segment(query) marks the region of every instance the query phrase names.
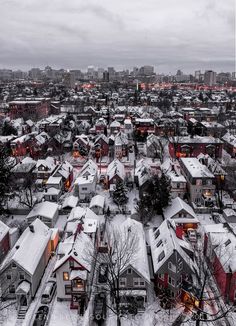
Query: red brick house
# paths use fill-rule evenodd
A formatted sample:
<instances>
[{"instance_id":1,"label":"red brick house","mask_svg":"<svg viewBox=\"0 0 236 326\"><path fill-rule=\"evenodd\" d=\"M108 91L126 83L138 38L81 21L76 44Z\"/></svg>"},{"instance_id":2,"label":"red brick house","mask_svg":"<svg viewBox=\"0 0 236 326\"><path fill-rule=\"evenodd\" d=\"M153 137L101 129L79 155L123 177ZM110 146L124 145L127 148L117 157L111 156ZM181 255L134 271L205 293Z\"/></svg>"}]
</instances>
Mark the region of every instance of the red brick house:
<instances>
[{"instance_id":1,"label":"red brick house","mask_svg":"<svg viewBox=\"0 0 236 326\"><path fill-rule=\"evenodd\" d=\"M229 302L236 303L236 253L235 249L236 245L236 236L233 231L228 224L216 224L214 225L204 226L205 232L205 245L204 243L205 254L208 264L211 269L217 284L220 292L225 302Z\"/></svg>"},{"instance_id":2,"label":"red brick house","mask_svg":"<svg viewBox=\"0 0 236 326\"><path fill-rule=\"evenodd\" d=\"M105 135L101 134L96 139L94 143L95 151L95 155L98 159L101 155L104 156L108 156L109 150L109 141L107 137Z\"/></svg>"},{"instance_id":3,"label":"red brick house","mask_svg":"<svg viewBox=\"0 0 236 326\"><path fill-rule=\"evenodd\" d=\"M50 109L50 104L48 99L43 99L39 98L41 99L27 99L17 100L9 102L9 116L11 120L19 118L22 118L26 120L30 119L34 121L35 121L48 116Z\"/></svg>"},{"instance_id":4,"label":"red brick house","mask_svg":"<svg viewBox=\"0 0 236 326\"><path fill-rule=\"evenodd\" d=\"M201 136L189 137L191 136L182 137L176 136L178 137L172 137L169 142L169 153L172 158L189 157L198 157L199 154L207 154L214 158L222 158L223 143L220 139L212 137L199 137Z\"/></svg>"}]
</instances>

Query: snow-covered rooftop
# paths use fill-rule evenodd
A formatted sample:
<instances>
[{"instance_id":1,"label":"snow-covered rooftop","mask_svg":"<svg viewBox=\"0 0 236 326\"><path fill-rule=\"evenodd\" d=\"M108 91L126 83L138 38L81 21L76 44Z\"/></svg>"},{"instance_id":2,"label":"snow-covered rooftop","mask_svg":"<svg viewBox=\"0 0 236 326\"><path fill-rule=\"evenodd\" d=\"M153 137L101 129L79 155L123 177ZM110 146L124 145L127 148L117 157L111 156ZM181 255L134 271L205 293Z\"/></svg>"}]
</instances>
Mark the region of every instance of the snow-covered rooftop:
<instances>
[{"instance_id":1,"label":"snow-covered rooftop","mask_svg":"<svg viewBox=\"0 0 236 326\"><path fill-rule=\"evenodd\" d=\"M9 253L3 262L1 266L1 270L5 269L9 264L13 261L20 266L27 272L32 275L33 275L35 271L50 240L52 231L42 222L37 218L31 225L35 231L33 233L28 226L19 239Z\"/></svg>"}]
</instances>

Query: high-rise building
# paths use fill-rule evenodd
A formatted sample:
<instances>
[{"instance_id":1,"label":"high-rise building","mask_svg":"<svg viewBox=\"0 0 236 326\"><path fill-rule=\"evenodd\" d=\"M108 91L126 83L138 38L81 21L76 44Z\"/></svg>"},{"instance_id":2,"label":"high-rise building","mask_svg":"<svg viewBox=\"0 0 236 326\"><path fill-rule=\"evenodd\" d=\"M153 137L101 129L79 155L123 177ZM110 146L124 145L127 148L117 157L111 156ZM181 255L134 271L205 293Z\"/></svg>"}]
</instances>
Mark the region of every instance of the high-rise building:
<instances>
[{"instance_id":1,"label":"high-rise building","mask_svg":"<svg viewBox=\"0 0 236 326\"><path fill-rule=\"evenodd\" d=\"M142 75L149 76L154 74L154 67L152 66L146 65L142 67L141 67L139 71L139 74Z\"/></svg>"},{"instance_id":2,"label":"high-rise building","mask_svg":"<svg viewBox=\"0 0 236 326\"><path fill-rule=\"evenodd\" d=\"M183 73L180 69L178 70L177 71L176 76L182 76L183 74Z\"/></svg>"},{"instance_id":3,"label":"high-rise building","mask_svg":"<svg viewBox=\"0 0 236 326\"><path fill-rule=\"evenodd\" d=\"M216 72L215 72L211 70L207 70L209 71L205 71L204 78L204 83L207 85L212 86L216 84Z\"/></svg>"},{"instance_id":4,"label":"high-rise building","mask_svg":"<svg viewBox=\"0 0 236 326\"><path fill-rule=\"evenodd\" d=\"M202 71L198 70L196 71L195 72L195 80L199 81L200 79L201 72Z\"/></svg>"}]
</instances>

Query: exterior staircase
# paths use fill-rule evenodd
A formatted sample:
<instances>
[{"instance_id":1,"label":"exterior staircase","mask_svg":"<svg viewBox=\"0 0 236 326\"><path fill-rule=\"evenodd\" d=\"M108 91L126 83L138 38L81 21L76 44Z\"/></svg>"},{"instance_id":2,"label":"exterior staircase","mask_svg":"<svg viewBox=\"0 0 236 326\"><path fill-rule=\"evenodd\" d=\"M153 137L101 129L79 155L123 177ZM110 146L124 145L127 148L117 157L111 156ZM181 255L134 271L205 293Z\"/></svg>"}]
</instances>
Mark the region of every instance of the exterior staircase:
<instances>
[{"instance_id":1,"label":"exterior staircase","mask_svg":"<svg viewBox=\"0 0 236 326\"><path fill-rule=\"evenodd\" d=\"M20 319L24 319L27 312L27 308L23 308L21 307L18 312L17 318Z\"/></svg>"}]
</instances>

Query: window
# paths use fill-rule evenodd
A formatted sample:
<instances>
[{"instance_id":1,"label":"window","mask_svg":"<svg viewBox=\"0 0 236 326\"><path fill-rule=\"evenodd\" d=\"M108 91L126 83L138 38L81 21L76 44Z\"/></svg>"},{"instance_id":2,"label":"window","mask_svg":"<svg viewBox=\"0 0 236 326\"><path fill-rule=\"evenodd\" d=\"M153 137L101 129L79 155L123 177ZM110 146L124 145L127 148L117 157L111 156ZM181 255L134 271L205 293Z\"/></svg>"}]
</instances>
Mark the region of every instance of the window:
<instances>
[{"instance_id":1,"label":"window","mask_svg":"<svg viewBox=\"0 0 236 326\"><path fill-rule=\"evenodd\" d=\"M126 278L121 278L120 277L119 282L120 287L125 287L126 285Z\"/></svg>"},{"instance_id":2,"label":"window","mask_svg":"<svg viewBox=\"0 0 236 326\"><path fill-rule=\"evenodd\" d=\"M11 280L12 276L11 278L11 274L7 274L6 277L8 280Z\"/></svg>"},{"instance_id":3,"label":"window","mask_svg":"<svg viewBox=\"0 0 236 326\"><path fill-rule=\"evenodd\" d=\"M69 265L72 269L74 266L74 261L72 260L69 261Z\"/></svg>"},{"instance_id":4,"label":"window","mask_svg":"<svg viewBox=\"0 0 236 326\"><path fill-rule=\"evenodd\" d=\"M207 185L211 185L212 184L212 180L211 179L207 179L206 182Z\"/></svg>"},{"instance_id":5,"label":"window","mask_svg":"<svg viewBox=\"0 0 236 326\"><path fill-rule=\"evenodd\" d=\"M13 261L12 264L12 268L16 268L16 265Z\"/></svg>"},{"instance_id":6,"label":"window","mask_svg":"<svg viewBox=\"0 0 236 326\"><path fill-rule=\"evenodd\" d=\"M82 187L83 192L84 191L87 191L87 187Z\"/></svg>"},{"instance_id":7,"label":"window","mask_svg":"<svg viewBox=\"0 0 236 326\"><path fill-rule=\"evenodd\" d=\"M136 287L144 286L145 284L145 283L142 278L134 278L133 281L133 286Z\"/></svg>"},{"instance_id":8,"label":"window","mask_svg":"<svg viewBox=\"0 0 236 326\"><path fill-rule=\"evenodd\" d=\"M175 280L169 276L168 277L168 282L171 286L175 287Z\"/></svg>"},{"instance_id":9,"label":"window","mask_svg":"<svg viewBox=\"0 0 236 326\"><path fill-rule=\"evenodd\" d=\"M127 269L127 274L132 274L132 269L130 268Z\"/></svg>"},{"instance_id":10,"label":"window","mask_svg":"<svg viewBox=\"0 0 236 326\"><path fill-rule=\"evenodd\" d=\"M172 262L168 262L168 268L175 273L176 271L176 267Z\"/></svg>"},{"instance_id":11,"label":"window","mask_svg":"<svg viewBox=\"0 0 236 326\"><path fill-rule=\"evenodd\" d=\"M24 274L22 273L20 273L20 280L24 280L25 278Z\"/></svg>"},{"instance_id":12,"label":"window","mask_svg":"<svg viewBox=\"0 0 236 326\"><path fill-rule=\"evenodd\" d=\"M156 246L157 248L162 244L162 240L160 240L157 244Z\"/></svg>"},{"instance_id":13,"label":"window","mask_svg":"<svg viewBox=\"0 0 236 326\"><path fill-rule=\"evenodd\" d=\"M69 273L67 272L63 272L63 280L65 281L69 281Z\"/></svg>"},{"instance_id":14,"label":"window","mask_svg":"<svg viewBox=\"0 0 236 326\"><path fill-rule=\"evenodd\" d=\"M180 183L177 183L177 188L180 188Z\"/></svg>"},{"instance_id":15,"label":"window","mask_svg":"<svg viewBox=\"0 0 236 326\"><path fill-rule=\"evenodd\" d=\"M9 285L9 293L15 293L15 286L13 285Z\"/></svg>"},{"instance_id":16,"label":"window","mask_svg":"<svg viewBox=\"0 0 236 326\"><path fill-rule=\"evenodd\" d=\"M65 285L65 294L69 295L69 293L70 295L72 291L71 290L71 285Z\"/></svg>"},{"instance_id":17,"label":"window","mask_svg":"<svg viewBox=\"0 0 236 326\"><path fill-rule=\"evenodd\" d=\"M158 229L155 234L155 239L157 239L158 238L160 234L160 230Z\"/></svg>"},{"instance_id":18,"label":"window","mask_svg":"<svg viewBox=\"0 0 236 326\"><path fill-rule=\"evenodd\" d=\"M160 262L165 256L165 255L164 251L162 251L159 256L158 258L158 262Z\"/></svg>"},{"instance_id":19,"label":"window","mask_svg":"<svg viewBox=\"0 0 236 326\"><path fill-rule=\"evenodd\" d=\"M198 186L202 185L202 180L201 179L197 179L196 182L197 187Z\"/></svg>"},{"instance_id":20,"label":"window","mask_svg":"<svg viewBox=\"0 0 236 326\"><path fill-rule=\"evenodd\" d=\"M178 265L178 267L177 271L181 271L183 268L183 262L181 260Z\"/></svg>"}]
</instances>

